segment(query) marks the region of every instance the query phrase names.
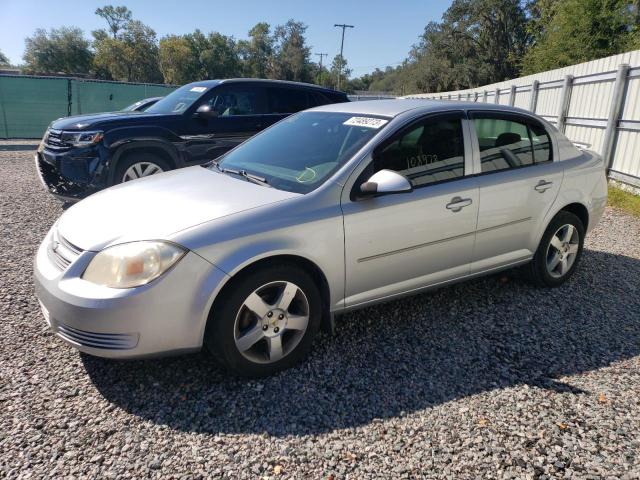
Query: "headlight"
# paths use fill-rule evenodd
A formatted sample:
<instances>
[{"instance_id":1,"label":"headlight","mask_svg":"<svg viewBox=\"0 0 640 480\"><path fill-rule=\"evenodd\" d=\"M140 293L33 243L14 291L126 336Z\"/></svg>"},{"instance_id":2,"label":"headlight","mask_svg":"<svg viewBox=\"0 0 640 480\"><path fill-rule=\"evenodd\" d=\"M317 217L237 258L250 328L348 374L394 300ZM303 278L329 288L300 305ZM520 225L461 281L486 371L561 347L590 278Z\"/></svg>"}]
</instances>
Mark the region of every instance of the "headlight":
<instances>
[{"instance_id":1,"label":"headlight","mask_svg":"<svg viewBox=\"0 0 640 480\"><path fill-rule=\"evenodd\" d=\"M64 131L61 135L61 139L63 142L72 144L74 146L87 146L99 143L103 137L103 131L88 131L76 132Z\"/></svg>"},{"instance_id":2,"label":"headlight","mask_svg":"<svg viewBox=\"0 0 640 480\"><path fill-rule=\"evenodd\" d=\"M98 253L91 261L83 274L82 278L93 283L113 288L129 288L144 285L160 276L179 260L186 252L183 248L170 243L159 241L139 241L109 247Z\"/></svg>"}]
</instances>

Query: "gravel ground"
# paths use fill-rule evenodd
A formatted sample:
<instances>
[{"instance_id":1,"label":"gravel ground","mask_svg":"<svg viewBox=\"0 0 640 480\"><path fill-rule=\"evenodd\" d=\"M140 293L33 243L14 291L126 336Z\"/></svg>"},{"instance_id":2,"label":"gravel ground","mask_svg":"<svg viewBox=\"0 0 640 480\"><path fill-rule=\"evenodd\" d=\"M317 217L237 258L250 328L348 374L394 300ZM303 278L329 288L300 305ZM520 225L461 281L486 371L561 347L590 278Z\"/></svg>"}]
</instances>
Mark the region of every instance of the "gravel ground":
<instances>
[{"instance_id":1,"label":"gravel ground","mask_svg":"<svg viewBox=\"0 0 640 480\"><path fill-rule=\"evenodd\" d=\"M62 210L37 181L32 161L32 145L14 141L0 143L0 443L0 477L237 478L550 478L640 478L640 220L610 209L589 238L581 267L569 284L554 290L535 289L512 273L490 277L339 317L336 337L320 337L309 360L299 367L265 380L251 381L228 378L203 354L149 361L116 362L83 356L47 331L34 297L31 272L35 248Z\"/></svg>"}]
</instances>

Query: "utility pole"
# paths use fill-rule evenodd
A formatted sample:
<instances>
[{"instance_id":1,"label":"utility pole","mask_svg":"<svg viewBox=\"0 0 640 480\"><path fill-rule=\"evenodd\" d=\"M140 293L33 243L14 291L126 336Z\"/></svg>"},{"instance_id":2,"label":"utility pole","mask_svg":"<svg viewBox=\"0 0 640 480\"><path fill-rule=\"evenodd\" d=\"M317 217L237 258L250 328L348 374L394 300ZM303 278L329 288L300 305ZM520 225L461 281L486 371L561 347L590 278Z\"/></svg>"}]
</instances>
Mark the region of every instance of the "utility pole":
<instances>
[{"instance_id":1,"label":"utility pole","mask_svg":"<svg viewBox=\"0 0 640 480\"><path fill-rule=\"evenodd\" d=\"M322 68L323 64L323 57L327 57L328 55L328 53L316 53L314 54L320 57L319 65L320 77L319 82L320 80L320 84L322 84L322 80L323 72Z\"/></svg>"},{"instance_id":2,"label":"utility pole","mask_svg":"<svg viewBox=\"0 0 640 480\"><path fill-rule=\"evenodd\" d=\"M334 24L334 27L342 28L341 49L340 50L340 69L338 74L337 87L338 91L340 88L341 78L343 67L344 59L343 55L344 37L346 28L354 28L354 25L340 24Z\"/></svg>"}]
</instances>

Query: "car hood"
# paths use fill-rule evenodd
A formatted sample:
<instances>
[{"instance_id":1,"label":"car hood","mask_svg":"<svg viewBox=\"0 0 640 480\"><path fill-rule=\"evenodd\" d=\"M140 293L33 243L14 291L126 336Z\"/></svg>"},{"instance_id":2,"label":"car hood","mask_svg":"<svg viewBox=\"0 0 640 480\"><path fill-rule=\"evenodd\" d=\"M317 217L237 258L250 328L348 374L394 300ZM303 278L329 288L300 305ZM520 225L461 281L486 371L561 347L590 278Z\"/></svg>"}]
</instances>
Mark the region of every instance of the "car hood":
<instances>
[{"instance_id":1,"label":"car hood","mask_svg":"<svg viewBox=\"0 0 640 480\"><path fill-rule=\"evenodd\" d=\"M169 239L172 234L202 223L262 206L296 197L300 195L254 184L239 178L207 169L199 166L195 166L143 178L112 187L90 196L68 209L58 221L58 233L68 241L83 250L99 251L108 245L140 240Z\"/></svg>"},{"instance_id":2,"label":"car hood","mask_svg":"<svg viewBox=\"0 0 640 480\"><path fill-rule=\"evenodd\" d=\"M59 130L74 131L80 131L106 127L113 128L117 126L130 125L139 125L147 121L157 123L175 116L173 115L148 113L144 112L131 112L110 112L72 116L58 119L51 123L51 128Z\"/></svg>"}]
</instances>

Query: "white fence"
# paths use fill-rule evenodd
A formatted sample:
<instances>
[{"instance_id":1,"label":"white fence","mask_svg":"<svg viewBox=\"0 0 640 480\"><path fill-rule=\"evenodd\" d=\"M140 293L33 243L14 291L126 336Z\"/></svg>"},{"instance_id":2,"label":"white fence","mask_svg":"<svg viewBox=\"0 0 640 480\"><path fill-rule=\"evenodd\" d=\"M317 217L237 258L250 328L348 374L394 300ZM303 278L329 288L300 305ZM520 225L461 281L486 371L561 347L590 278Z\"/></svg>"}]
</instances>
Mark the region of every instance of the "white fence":
<instances>
[{"instance_id":1,"label":"white fence","mask_svg":"<svg viewBox=\"0 0 640 480\"><path fill-rule=\"evenodd\" d=\"M640 49L606 58L467 90L430 94L410 95L405 98L447 99L510 105L534 112L555 125L573 142L601 153L607 163L610 177L640 188Z\"/></svg>"}]
</instances>

